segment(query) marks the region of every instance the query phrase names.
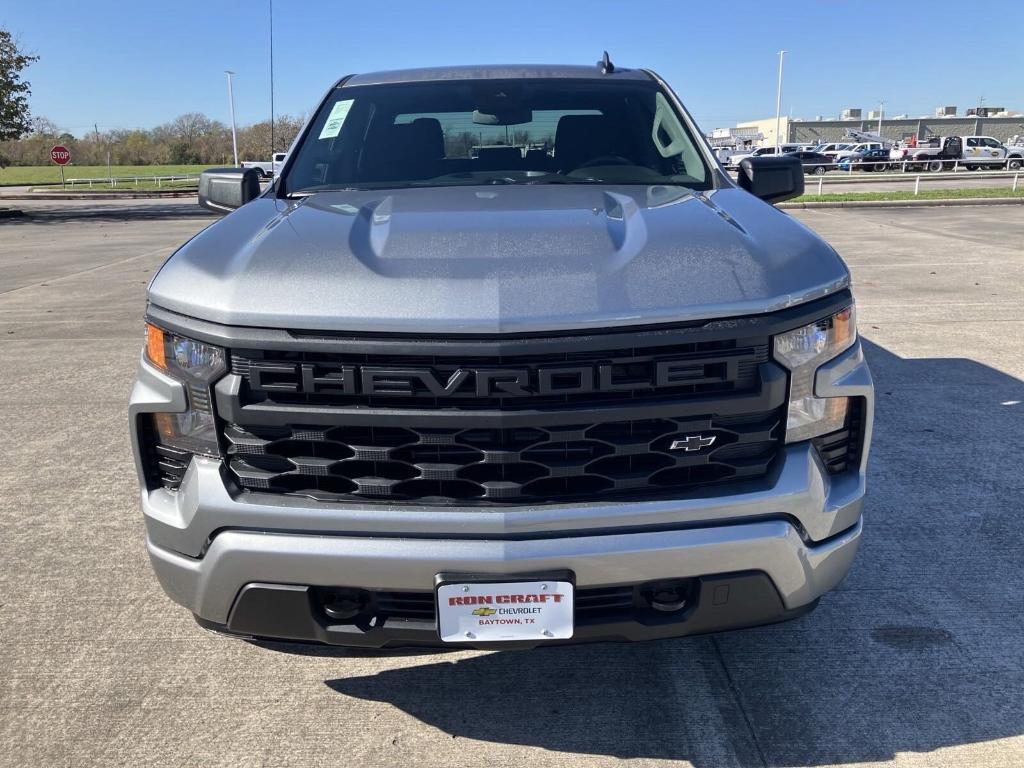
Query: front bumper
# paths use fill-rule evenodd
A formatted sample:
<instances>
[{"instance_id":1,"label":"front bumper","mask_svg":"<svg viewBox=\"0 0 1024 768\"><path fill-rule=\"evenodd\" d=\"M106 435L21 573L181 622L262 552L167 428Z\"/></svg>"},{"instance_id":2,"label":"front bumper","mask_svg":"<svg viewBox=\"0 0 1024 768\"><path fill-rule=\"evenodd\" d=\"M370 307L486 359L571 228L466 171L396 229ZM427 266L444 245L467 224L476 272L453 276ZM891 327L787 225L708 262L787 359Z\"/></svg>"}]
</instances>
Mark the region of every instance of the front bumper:
<instances>
[{"instance_id":1,"label":"front bumper","mask_svg":"<svg viewBox=\"0 0 1024 768\"><path fill-rule=\"evenodd\" d=\"M873 409L872 382L859 343L818 370L815 391L820 396L853 396L865 398L864 447L858 468L829 476L809 442L787 446L777 472L760 482L710 489L699 497L655 501L570 504L500 508L404 507L383 504L343 505L262 494L232 495L219 460L194 458L177 493L147 487L141 460L138 464L150 557L164 591L210 626L248 635L370 646L438 642L431 626L341 625L326 620L310 596L316 587L349 587L373 591L430 592L437 572L447 571L504 576L571 570L578 589L634 585L660 580L693 579L700 583L696 608L672 619L651 622L637 615L578 626L576 639L639 639L703 632L782 620L813 607L819 597L840 582L852 564L862 530L861 511ZM185 409L181 385L143 362L131 400L131 423L147 412ZM713 588L725 585L728 598L715 602ZM139 429L132 429L137 458Z\"/></svg>"},{"instance_id":2,"label":"front bumper","mask_svg":"<svg viewBox=\"0 0 1024 768\"><path fill-rule=\"evenodd\" d=\"M203 558L189 558L149 545L151 559L162 586L174 600L192 609L207 625L252 636L371 646L438 643L432 623L331 622L312 599L311 585L355 585L370 591L429 588L439 570L512 577L567 569L574 574L577 587L641 583L695 577L701 583L695 611L647 622L636 613L577 626L575 640L648 639L719 630L783 620L812 609L818 597L838 584L851 566L861 536L861 523L820 545L808 546L789 522L776 520L734 526L522 541L431 540L269 534L229 530L217 536Z\"/></svg>"}]
</instances>

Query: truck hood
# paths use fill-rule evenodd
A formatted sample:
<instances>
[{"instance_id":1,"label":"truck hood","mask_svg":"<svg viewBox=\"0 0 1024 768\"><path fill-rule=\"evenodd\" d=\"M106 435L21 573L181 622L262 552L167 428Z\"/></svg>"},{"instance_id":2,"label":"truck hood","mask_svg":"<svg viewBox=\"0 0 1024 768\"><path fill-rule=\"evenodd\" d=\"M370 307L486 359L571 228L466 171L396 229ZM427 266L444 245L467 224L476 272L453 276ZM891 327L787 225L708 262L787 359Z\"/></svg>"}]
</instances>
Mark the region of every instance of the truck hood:
<instances>
[{"instance_id":1,"label":"truck hood","mask_svg":"<svg viewBox=\"0 0 1024 768\"><path fill-rule=\"evenodd\" d=\"M193 317L230 325L329 331L426 333L515 333L688 321L768 312L820 297L848 286L848 268L831 248L802 224L737 188L700 192L665 186L606 186L600 185L470 186L373 191L323 192L296 201L261 197L207 228L174 254L155 277L148 292L152 304Z\"/></svg>"}]
</instances>

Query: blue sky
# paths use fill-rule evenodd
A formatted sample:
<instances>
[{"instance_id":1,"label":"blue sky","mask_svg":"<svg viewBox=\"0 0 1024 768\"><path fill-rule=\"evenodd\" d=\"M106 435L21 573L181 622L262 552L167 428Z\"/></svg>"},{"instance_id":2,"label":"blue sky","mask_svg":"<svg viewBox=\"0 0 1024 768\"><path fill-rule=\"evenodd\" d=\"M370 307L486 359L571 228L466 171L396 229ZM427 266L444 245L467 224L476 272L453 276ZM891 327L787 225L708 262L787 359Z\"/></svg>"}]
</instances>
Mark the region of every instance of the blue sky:
<instances>
[{"instance_id":1,"label":"blue sky","mask_svg":"<svg viewBox=\"0 0 1024 768\"><path fill-rule=\"evenodd\" d=\"M309 0L275 0L276 111L306 114L335 79L347 73L414 66L469 63L592 63L606 47L618 65L651 67L667 78L705 130L775 114L776 51L787 49L783 112L796 116L835 115L846 105L872 110L884 98L887 113L931 114L938 104L957 104L962 111L984 97L986 104L1024 110L1024 52L1017 23L1000 23L1001 3L982 13L946 0L912 3L789 0L781 3L598 0L490 2L451 0L356 3ZM152 127L190 110L228 121L225 69L235 69L237 121L251 123L269 114L267 0L88 1L7 0L0 5L0 22L42 59L26 73L33 86L31 110L79 136L97 122L101 128Z\"/></svg>"}]
</instances>

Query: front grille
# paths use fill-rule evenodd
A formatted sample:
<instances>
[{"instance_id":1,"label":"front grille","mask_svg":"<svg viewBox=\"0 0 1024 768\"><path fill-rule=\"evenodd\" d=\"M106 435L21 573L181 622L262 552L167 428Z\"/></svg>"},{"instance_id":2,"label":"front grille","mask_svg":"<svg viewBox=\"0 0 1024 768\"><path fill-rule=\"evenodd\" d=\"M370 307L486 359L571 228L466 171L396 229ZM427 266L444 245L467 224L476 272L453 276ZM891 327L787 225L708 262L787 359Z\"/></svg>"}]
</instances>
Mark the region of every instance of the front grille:
<instances>
[{"instance_id":1,"label":"front grille","mask_svg":"<svg viewBox=\"0 0 1024 768\"><path fill-rule=\"evenodd\" d=\"M768 360L768 338L760 337L679 343L657 343L625 348L479 356L443 355L344 354L309 351L232 350L230 371L241 378L241 398L247 404L319 405L396 408L483 408L509 410L572 405L580 406L634 400L667 400L680 397L752 391L758 384L758 366ZM527 383L528 396L509 394L497 386L489 387L485 394L477 393L478 377L474 372L483 369L493 372L519 371ZM363 371L389 371L390 379L382 375L378 390L367 394L357 382ZM671 382L648 386L655 378L659 363L672 363ZM437 397L422 379L407 374L410 370L429 377L438 386L451 385L451 391ZM539 377L548 374L549 392L537 391ZM359 391L345 392L342 384L347 377Z\"/></svg>"},{"instance_id":2,"label":"front grille","mask_svg":"<svg viewBox=\"0 0 1024 768\"><path fill-rule=\"evenodd\" d=\"M227 465L238 491L296 496L327 502L382 502L461 506L557 503L627 497L631 500L678 496L698 487L760 478L768 474L782 447L787 374L769 360L769 336L757 321L737 320L655 329L522 338L291 338L265 350L242 345L229 350L230 372L215 388Z\"/></svg>"},{"instance_id":3,"label":"front grille","mask_svg":"<svg viewBox=\"0 0 1024 768\"><path fill-rule=\"evenodd\" d=\"M699 486L764 476L779 450L784 424L781 409L739 416L694 416L521 428L441 428L301 425L274 427L229 425L224 433L228 447L229 466L242 490L301 496L324 501L359 500L414 501L424 503L532 503L603 497L621 493L675 493ZM690 437L714 438L709 445L688 451L672 444Z\"/></svg>"}]
</instances>

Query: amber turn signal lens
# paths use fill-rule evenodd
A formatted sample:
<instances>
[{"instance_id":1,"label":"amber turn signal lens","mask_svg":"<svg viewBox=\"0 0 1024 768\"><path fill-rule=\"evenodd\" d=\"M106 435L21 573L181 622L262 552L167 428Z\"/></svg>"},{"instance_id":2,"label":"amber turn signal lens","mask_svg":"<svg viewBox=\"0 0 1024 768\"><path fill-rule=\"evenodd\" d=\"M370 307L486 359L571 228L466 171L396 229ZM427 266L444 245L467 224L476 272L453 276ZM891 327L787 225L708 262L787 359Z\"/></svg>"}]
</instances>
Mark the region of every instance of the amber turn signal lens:
<instances>
[{"instance_id":1,"label":"amber turn signal lens","mask_svg":"<svg viewBox=\"0 0 1024 768\"><path fill-rule=\"evenodd\" d=\"M833 322L835 342L838 346L845 347L851 345L854 339L856 331L855 309L852 305L833 316Z\"/></svg>"},{"instance_id":2,"label":"amber turn signal lens","mask_svg":"<svg viewBox=\"0 0 1024 768\"><path fill-rule=\"evenodd\" d=\"M179 436L174 414L161 412L153 415L155 425L158 433L164 442L171 440Z\"/></svg>"},{"instance_id":3,"label":"amber turn signal lens","mask_svg":"<svg viewBox=\"0 0 1024 768\"><path fill-rule=\"evenodd\" d=\"M167 370L167 365L165 349L164 334L163 330L153 325L146 323L146 357L151 363L162 370Z\"/></svg>"}]
</instances>

